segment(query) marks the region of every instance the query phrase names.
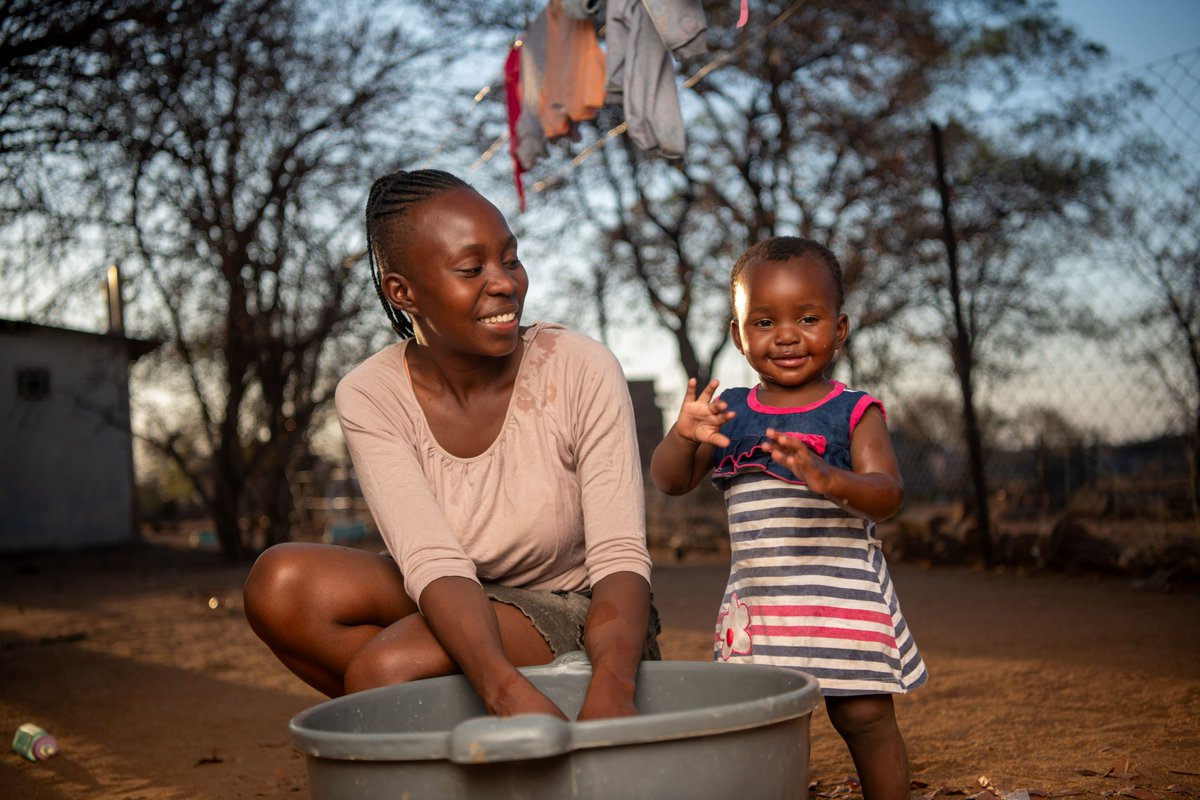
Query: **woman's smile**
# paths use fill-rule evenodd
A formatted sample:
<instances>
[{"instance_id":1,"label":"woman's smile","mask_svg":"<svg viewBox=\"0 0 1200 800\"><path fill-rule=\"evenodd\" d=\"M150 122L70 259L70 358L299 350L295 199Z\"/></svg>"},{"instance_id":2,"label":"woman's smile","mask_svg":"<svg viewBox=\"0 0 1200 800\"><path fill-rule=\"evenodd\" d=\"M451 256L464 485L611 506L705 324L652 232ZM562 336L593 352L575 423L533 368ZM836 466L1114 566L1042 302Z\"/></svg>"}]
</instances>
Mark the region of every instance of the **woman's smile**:
<instances>
[{"instance_id":1,"label":"woman's smile","mask_svg":"<svg viewBox=\"0 0 1200 800\"><path fill-rule=\"evenodd\" d=\"M517 311L508 311L480 318L481 323L491 326L505 329L516 326L518 318Z\"/></svg>"}]
</instances>

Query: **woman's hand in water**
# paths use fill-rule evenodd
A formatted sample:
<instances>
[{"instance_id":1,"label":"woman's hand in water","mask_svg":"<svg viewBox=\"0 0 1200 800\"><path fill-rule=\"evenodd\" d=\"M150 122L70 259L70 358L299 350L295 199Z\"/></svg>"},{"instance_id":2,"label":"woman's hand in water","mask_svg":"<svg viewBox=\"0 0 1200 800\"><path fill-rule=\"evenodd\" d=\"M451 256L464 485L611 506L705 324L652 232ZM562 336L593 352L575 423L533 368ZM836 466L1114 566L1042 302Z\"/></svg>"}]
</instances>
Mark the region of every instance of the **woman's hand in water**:
<instances>
[{"instance_id":1,"label":"woman's hand in water","mask_svg":"<svg viewBox=\"0 0 1200 800\"><path fill-rule=\"evenodd\" d=\"M593 672L578 719L579 721L636 716L638 711L633 701L634 686L632 681L624 680L609 672L597 670Z\"/></svg>"},{"instance_id":2,"label":"woman's hand in water","mask_svg":"<svg viewBox=\"0 0 1200 800\"><path fill-rule=\"evenodd\" d=\"M679 436L688 441L698 444L711 444L717 447L729 446L730 440L720 432L721 425L735 417L735 412L729 411L726 403L720 399L714 400L713 397L719 384L717 380L711 380L700 394L696 396L697 381L693 378L689 380L683 402L674 429Z\"/></svg>"},{"instance_id":3,"label":"woman's hand in water","mask_svg":"<svg viewBox=\"0 0 1200 800\"><path fill-rule=\"evenodd\" d=\"M496 692L488 697L485 703L489 714L505 717L533 713L546 714L567 721L566 716L557 705L541 692L522 674L514 670L513 674L502 679Z\"/></svg>"},{"instance_id":4,"label":"woman's hand in water","mask_svg":"<svg viewBox=\"0 0 1200 800\"><path fill-rule=\"evenodd\" d=\"M592 598L584 630L584 645L591 664L591 677L578 718L582 720L626 717L638 714L634 701L638 669L644 649L650 617L650 585L642 575L620 570L601 578L592 588Z\"/></svg>"},{"instance_id":5,"label":"woman's hand in water","mask_svg":"<svg viewBox=\"0 0 1200 800\"><path fill-rule=\"evenodd\" d=\"M768 449L774 461L789 469L813 491L827 496L833 489L834 468L813 452L808 446L798 439L788 436L768 427L766 434L768 441Z\"/></svg>"},{"instance_id":6,"label":"woman's hand in water","mask_svg":"<svg viewBox=\"0 0 1200 800\"><path fill-rule=\"evenodd\" d=\"M463 576L442 576L429 583L419 597L421 613L441 652L435 652L433 656L439 662L448 657L450 664L441 663L443 673L450 672L455 664L474 688L489 713L500 716L531 713L540 713L566 719L562 711L533 685L515 665L502 640L499 620L490 600L479 583ZM513 640L514 654L523 663L536 663L550 653L549 647L539 641L540 646L529 650Z\"/></svg>"}]
</instances>

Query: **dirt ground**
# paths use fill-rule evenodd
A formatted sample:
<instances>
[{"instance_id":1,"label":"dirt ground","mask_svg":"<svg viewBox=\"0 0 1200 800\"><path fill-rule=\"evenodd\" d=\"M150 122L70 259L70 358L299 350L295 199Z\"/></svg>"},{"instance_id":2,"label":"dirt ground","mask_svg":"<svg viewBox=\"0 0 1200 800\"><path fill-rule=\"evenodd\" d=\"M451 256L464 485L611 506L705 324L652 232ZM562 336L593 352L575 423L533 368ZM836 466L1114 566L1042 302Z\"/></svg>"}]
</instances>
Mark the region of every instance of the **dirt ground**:
<instances>
[{"instance_id":1,"label":"dirt ground","mask_svg":"<svg viewBox=\"0 0 1200 800\"><path fill-rule=\"evenodd\" d=\"M0 731L8 741L19 724L33 721L56 735L62 751L50 760L32 764L7 749L0 753L0 799L9 800L100 798L147 800L307 797L305 762L292 748L286 724L292 715L324 699L287 673L247 628L239 591L248 567L229 567L215 553L174 544L66 556L8 557L0 564ZM898 714L910 748L915 796L1188 798L1200 795L1200 591L1138 591L1128 579L938 568L896 562L891 567L905 612L932 675L927 686L898 700ZM707 557L656 566L655 595L664 623L662 650L669 659L707 660L713 619L727 565ZM813 717L811 767L813 797L856 797L852 763L820 710Z\"/></svg>"}]
</instances>

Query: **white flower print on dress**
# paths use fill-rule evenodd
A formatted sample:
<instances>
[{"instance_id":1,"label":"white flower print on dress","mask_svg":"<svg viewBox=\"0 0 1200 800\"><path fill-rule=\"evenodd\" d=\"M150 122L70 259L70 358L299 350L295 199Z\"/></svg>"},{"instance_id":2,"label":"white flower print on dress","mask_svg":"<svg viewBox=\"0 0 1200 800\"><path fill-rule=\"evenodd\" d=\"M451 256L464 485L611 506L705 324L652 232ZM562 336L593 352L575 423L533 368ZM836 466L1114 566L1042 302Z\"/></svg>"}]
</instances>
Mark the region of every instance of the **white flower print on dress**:
<instances>
[{"instance_id":1,"label":"white flower print on dress","mask_svg":"<svg viewBox=\"0 0 1200 800\"><path fill-rule=\"evenodd\" d=\"M721 632L721 658L726 661L734 654L745 655L750 653L752 645L749 629L751 622L749 607L739 600L736 593L733 593L729 602L719 616L718 628Z\"/></svg>"}]
</instances>

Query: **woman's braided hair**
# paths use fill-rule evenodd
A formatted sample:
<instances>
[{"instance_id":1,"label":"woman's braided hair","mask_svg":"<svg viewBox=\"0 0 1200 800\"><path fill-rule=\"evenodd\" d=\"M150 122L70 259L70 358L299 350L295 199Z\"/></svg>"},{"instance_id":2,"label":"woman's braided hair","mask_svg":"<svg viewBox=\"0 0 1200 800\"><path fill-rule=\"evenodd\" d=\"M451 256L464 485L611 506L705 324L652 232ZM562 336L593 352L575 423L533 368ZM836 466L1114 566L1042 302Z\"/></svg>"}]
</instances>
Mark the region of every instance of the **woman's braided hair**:
<instances>
[{"instance_id":1,"label":"woman's braided hair","mask_svg":"<svg viewBox=\"0 0 1200 800\"><path fill-rule=\"evenodd\" d=\"M385 223L399 221L411 206L453 189L471 188L469 184L449 173L439 170L426 169L411 171L397 171L377 179L371 187L366 206L366 230L368 259L375 288L393 328L402 339L411 338L414 334L411 320L389 302L382 291L382 273L397 269L399 265L388 264L381 250L377 251L380 228Z\"/></svg>"}]
</instances>

